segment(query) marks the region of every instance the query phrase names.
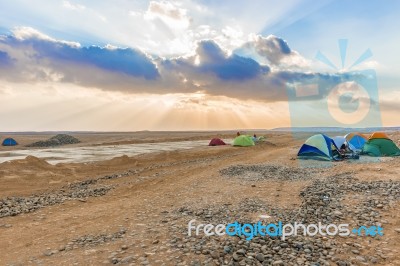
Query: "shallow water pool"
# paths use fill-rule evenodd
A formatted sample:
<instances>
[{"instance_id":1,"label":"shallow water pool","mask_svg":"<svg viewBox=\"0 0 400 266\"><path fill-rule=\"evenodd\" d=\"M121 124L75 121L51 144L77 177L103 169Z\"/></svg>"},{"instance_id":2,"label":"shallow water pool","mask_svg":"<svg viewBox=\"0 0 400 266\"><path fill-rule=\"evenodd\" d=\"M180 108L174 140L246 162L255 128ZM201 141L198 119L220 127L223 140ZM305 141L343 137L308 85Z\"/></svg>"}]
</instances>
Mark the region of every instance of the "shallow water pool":
<instances>
[{"instance_id":1,"label":"shallow water pool","mask_svg":"<svg viewBox=\"0 0 400 266\"><path fill-rule=\"evenodd\" d=\"M24 149L11 151L6 151L0 152L0 163L12 160L23 159L30 155L38 158L45 159L49 164L66 163L77 163L99 161L107 160L124 155L131 156L148 153L164 151L171 151L189 149L202 146L207 146L210 140L198 140L196 141L186 141L172 142L150 143L132 144L120 145L98 146L79 147L67 148L69 147L52 148L29 150Z\"/></svg>"}]
</instances>

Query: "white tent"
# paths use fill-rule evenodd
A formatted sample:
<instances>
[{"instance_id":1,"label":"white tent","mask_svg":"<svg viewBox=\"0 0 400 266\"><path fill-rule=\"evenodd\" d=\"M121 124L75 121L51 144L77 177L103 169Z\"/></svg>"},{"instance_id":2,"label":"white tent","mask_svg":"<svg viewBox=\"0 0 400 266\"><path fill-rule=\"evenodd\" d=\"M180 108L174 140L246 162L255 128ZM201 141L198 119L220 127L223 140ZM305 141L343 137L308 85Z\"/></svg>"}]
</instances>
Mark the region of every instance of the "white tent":
<instances>
[{"instance_id":1,"label":"white tent","mask_svg":"<svg viewBox=\"0 0 400 266\"><path fill-rule=\"evenodd\" d=\"M346 144L350 150L354 151L357 149L354 146L347 142L345 137L341 136L336 136L332 138L336 146L340 149L343 144Z\"/></svg>"}]
</instances>

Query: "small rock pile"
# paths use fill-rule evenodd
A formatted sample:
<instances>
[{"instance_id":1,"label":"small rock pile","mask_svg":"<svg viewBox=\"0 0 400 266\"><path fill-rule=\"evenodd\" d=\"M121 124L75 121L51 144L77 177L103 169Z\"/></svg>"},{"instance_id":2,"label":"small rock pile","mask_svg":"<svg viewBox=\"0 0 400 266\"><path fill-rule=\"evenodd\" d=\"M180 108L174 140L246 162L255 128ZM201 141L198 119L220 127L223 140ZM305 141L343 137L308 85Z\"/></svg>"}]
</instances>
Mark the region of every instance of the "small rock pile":
<instances>
[{"instance_id":1,"label":"small rock pile","mask_svg":"<svg viewBox=\"0 0 400 266\"><path fill-rule=\"evenodd\" d=\"M102 185L93 187L92 185L96 183L84 181L83 182L75 183L71 185L64 189L58 191L36 195L32 195L27 197L8 197L4 199L0 199L0 218L8 216L15 216L22 213L28 213L44 207L62 203L68 200L83 200L88 197L96 197L105 195L108 191L112 189L112 186L108 186Z\"/></svg>"},{"instance_id":2,"label":"small rock pile","mask_svg":"<svg viewBox=\"0 0 400 266\"><path fill-rule=\"evenodd\" d=\"M80 141L76 138L72 136L65 134L59 134L55 136L54 136L49 139L45 141L41 141L35 142L31 144L27 145L27 147L48 147L59 146L63 145L80 143Z\"/></svg>"},{"instance_id":3,"label":"small rock pile","mask_svg":"<svg viewBox=\"0 0 400 266\"><path fill-rule=\"evenodd\" d=\"M128 171L118 174L107 175L70 184L64 187L59 190L26 197L8 197L0 200L0 217L15 216L22 213L28 213L44 207L62 203L68 200L78 200L85 201L86 198L103 196L109 192L115 186L105 185L98 185L99 181L108 180L124 177L137 174L139 170L128 170Z\"/></svg>"},{"instance_id":4,"label":"small rock pile","mask_svg":"<svg viewBox=\"0 0 400 266\"><path fill-rule=\"evenodd\" d=\"M118 231L113 233L107 234L106 233L95 235L86 235L73 240L70 242L65 246L65 250L71 250L77 247L91 247L99 245L107 242L114 241L118 239L123 238L125 235L127 230L124 228L122 228Z\"/></svg>"},{"instance_id":5,"label":"small rock pile","mask_svg":"<svg viewBox=\"0 0 400 266\"><path fill-rule=\"evenodd\" d=\"M315 170L313 169L305 169L295 168L279 165L239 165L231 166L225 169L223 169L219 172L224 176L237 178L243 180L253 181L270 180L284 181L305 180L313 178Z\"/></svg>"},{"instance_id":6,"label":"small rock pile","mask_svg":"<svg viewBox=\"0 0 400 266\"><path fill-rule=\"evenodd\" d=\"M106 234L108 233L104 233L96 235L85 235L81 237L74 239L65 245L61 245L58 249L51 249L49 248L42 253L46 256L51 256L60 252L69 251L77 248L92 247L106 243L111 241L115 241L124 237L126 233L127 230L125 228L121 228L119 231L112 233Z\"/></svg>"}]
</instances>

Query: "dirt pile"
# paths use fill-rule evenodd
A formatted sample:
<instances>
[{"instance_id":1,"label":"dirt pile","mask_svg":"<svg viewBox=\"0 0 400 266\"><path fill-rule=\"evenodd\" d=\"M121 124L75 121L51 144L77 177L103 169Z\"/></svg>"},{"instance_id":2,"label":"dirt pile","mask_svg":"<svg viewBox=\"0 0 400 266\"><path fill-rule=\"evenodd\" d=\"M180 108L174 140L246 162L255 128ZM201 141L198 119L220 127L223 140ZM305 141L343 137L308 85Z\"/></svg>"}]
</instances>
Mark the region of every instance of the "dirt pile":
<instances>
[{"instance_id":1,"label":"dirt pile","mask_svg":"<svg viewBox=\"0 0 400 266\"><path fill-rule=\"evenodd\" d=\"M31 144L27 145L27 147L48 147L59 146L63 145L80 143L80 141L76 138L72 136L65 134L59 134L45 141L41 141L35 142Z\"/></svg>"}]
</instances>

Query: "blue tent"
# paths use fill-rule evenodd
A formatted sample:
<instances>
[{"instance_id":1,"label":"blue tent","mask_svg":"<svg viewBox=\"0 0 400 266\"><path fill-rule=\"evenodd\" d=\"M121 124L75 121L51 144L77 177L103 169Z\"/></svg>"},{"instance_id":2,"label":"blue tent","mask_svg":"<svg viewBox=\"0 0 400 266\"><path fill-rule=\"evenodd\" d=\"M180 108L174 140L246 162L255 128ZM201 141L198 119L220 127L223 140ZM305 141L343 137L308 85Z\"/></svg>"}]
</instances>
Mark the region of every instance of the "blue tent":
<instances>
[{"instance_id":1,"label":"blue tent","mask_svg":"<svg viewBox=\"0 0 400 266\"><path fill-rule=\"evenodd\" d=\"M298 157L302 159L309 159L326 160L330 161L331 160L335 160L339 158L338 148L333 140L327 136L322 134L318 134L313 136L306 140L305 144L301 147L298 153Z\"/></svg>"},{"instance_id":2,"label":"blue tent","mask_svg":"<svg viewBox=\"0 0 400 266\"><path fill-rule=\"evenodd\" d=\"M5 146L14 146L19 144L12 138L7 138L3 141L2 145Z\"/></svg>"},{"instance_id":3,"label":"blue tent","mask_svg":"<svg viewBox=\"0 0 400 266\"><path fill-rule=\"evenodd\" d=\"M364 145L367 141L367 138L363 135L359 133L350 133L345 136L345 137L348 143L354 147L355 149L359 151L362 150L362 149Z\"/></svg>"}]
</instances>

